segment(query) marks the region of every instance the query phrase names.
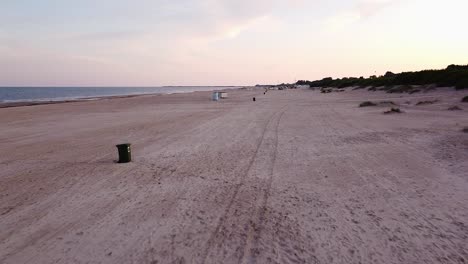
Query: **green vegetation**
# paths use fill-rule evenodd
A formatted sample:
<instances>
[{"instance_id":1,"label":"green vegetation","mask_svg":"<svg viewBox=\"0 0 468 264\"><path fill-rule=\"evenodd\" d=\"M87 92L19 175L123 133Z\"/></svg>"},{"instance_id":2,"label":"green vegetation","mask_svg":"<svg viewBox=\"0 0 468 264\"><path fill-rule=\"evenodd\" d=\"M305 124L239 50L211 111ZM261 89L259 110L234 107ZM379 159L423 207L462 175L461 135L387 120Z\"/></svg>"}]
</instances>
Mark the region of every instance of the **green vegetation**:
<instances>
[{"instance_id":1,"label":"green vegetation","mask_svg":"<svg viewBox=\"0 0 468 264\"><path fill-rule=\"evenodd\" d=\"M360 107L364 107L375 106L379 105L380 106L393 106L398 105L391 101L381 101L376 103L369 101L364 101L358 106Z\"/></svg>"},{"instance_id":2,"label":"green vegetation","mask_svg":"<svg viewBox=\"0 0 468 264\"><path fill-rule=\"evenodd\" d=\"M378 103L381 105L398 105L392 101L382 101Z\"/></svg>"},{"instance_id":3,"label":"green vegetation","mask_svg":"<svg viewBox=\"0 0 468 264\"><path fill-rule=\"evenodd\" d=\"M396 74L388 71L385 75L378 77L374 75L367 78L362 77L356 78L354 77L334 79L330 77L325 78L321 80L313 81L300 80L295 84L302 85L309 85L312 87L332 87L336 88L355 87L371 87L367 90L376 91L376 87L383 87L377 90L383 90L392 93L405 93L403 92L413 93L422 91L412 86L431 85L435 85L429 88L441 87L454 87L458 90L463 89L468 89L468 65L449 65L446 69L438 70L425 70L417 72L405 72Z\"/></svg>"},{"instance_id":4,"label":"green vegetation","mask_svg":"<svg viewBox=\"0 0 468 264\"><path fill-rule=\"evenodd\" d=\"M448 108L449 111L453 111L462 110L460 107L456 106L452 106Z\"/></svg>"},{"instance_id":5,"label":"green vegetation","mask_svg":"<svg viewBox=\"0 0 468 264\"><path fill-rule=\"evenodd\" d=\"M421 101L415 104L418 105L416 106L421 105L433 104L439 101L437 100L434 100L430 101Z\"/></svg>"},{"instance_id":6,"label":"green vegetation","mask_svg":"<svg viewBox=\"0 0 468 264\"><path fill-rule=\"evenodd\" d=\"M404 113L398 108L392 108L388 111L385 111L384 114L400 113Z\"/></svg>"},{"instance_id":7,"label":"green vegetation","mask_svg":"<svg viewBox=\"0 0 468 264\"><path fill-rule=\"evenodd\" d=\"M366 102L362 102L359 106L359 107L363 107L376 106L377 104L370 101L364 101Z\"/></svg>"}]
</instances>

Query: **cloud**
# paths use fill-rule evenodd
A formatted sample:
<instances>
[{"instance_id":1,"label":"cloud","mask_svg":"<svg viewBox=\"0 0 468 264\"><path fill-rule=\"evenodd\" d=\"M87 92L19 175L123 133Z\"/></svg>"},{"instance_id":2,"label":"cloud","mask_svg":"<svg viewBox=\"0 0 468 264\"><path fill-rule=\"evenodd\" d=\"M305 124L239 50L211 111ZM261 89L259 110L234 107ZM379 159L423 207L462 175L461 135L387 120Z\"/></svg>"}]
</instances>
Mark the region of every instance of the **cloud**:
<instances>
[{"instance_id":1,"label":"cloud","mask_svg":"<svg viewBox=\"0 0 468 264\"><path fill-rule=\"evenodd\" d=\"M363 18L372 16L376 14L387 7L399 1L397 0L367 0L365 1L361 1L356 4L356 10L358 14L359 12L360 17Z\"/></svg>"},{"instance_id":2,"label":"cloud","mask_svg":"<svg viewBox=\"0 0 468 264\"><path fill-rule=\"evenodd\" d=\"M247 32L269 30L279 24L274 12L278 5L293 5L287 0L156 0L104 0L98 1L90 0L59 2L46 0L40 7L40 10L12 2L8 18L0 18L4 22L0 29L5 28L4 32L0 31L0 53L8 56L10 63L15 62L16 67L11 69L22 73L22 68L32 71L37 66L39 71L47 71L46 67L39 66L41 60L51 65L51 60L65 66L56 70L73 72L80 67L90 68L88 64L97 65L94 69L97 73L102 72L109 77L108 70L113 69L121 75L136 76L149 75L148 79L154 79L158 76L162 78L171 73L176 75L184 70L188 72L196 70L194 66L214 67L219 61L218 55L212 50L214 46L223 41L229 42ZM25 9L28 14L28 19L25 23L24 17L20 15ZM5 60L0 62L0 67L9 67ZM293 0L295 9L302 0ZM208 60L200 59L204 56L210 56ZM7 11L0 11L1 16Z\"/></svg>"},{"instance_id":3,"label":"cloud","mask_svg":"<svg viewBox=\"0 0 468 264\"><path fill-rule=\"evenodd\" d=\"M361 15L357 12L353 11L346 11L333 16L327 19L325 22L328 29L331 30L336 31L334 30L339 30L347 26L356 22L361 19Z\"/></svg>"},{"instance_id":4,"label":"cloud","mask_svg":"<svg viewBox=\"0 0 468 264\"><path fill-rule=\"evenodd\" d=\"M127 39L131 38L138 37L144 34L144 32L136 30L117 30L113 31L90 32L89 32L81 34L76 34L69 37L73 40L113 40L111 41Z\"/></svg>"},{"instance_id":5,"label":"cloud","mask_svg":"<svg viewBox=\"0 0 468 264\"><path fill-rule=\"evenodd\" d=\"M270 23L279 23L273 19L270 15L264 15L242 20L228 21L224 21L224 23L219 23L211 32L203 34L197 35L194 38L194 40L205 42L217 41L227 39L233 39L237 37L242 33L252 28L253 28Z\"/></svg>"},{"instance_id":6,"label":"cloud","mask_svg":"<svg viewBox=\"0 0 468 264\"><path fill-rule=\"evenodd\" d=\"M72 46L79 45L79 49L83 56L94 57L99 60L108 60L125 61L141 65L142 59L148 63L155 62L162 64L185 64L194 53L206 52L211 42L234 39L244 32L252 28L263 26L269 23L273 24L272 11L276 4L285 0L268 1L264 0L253 1L247 0L226 0L222 1L216 0L187 0L183 1L170 1L164 4L157 13L151 15L144 13L135 21L125 24L126 28L120 29L103 29L99 28L65 37L65 42L73 42ZM115 23L112 19L106 23Z\"/></svg>"},{"instance_id":7,"label":"cloud","mask_svg":"<svg viewBox=\"0 0 468 264\"><path fill-rule=\"evenodd\" d=\"M354 3L353 7L347 10L342 11L337 14L330 17L325 21L328 29L334 30L338 30L344 28L349 25L353 24L360 20L371 17L382 11L389 6L395 4L401 0L359 0Z\"/></svg>"},{"instance_id":8,"label":"cloud","mask_svg":"<svg viewBox=\"0 0 468 264\"><path fill-rule=\"evenodd\" d=\"M93 18L98 20L95 28L87 28L79 32L75 32L71 35L67 31L63 35L63 39L58 41L71 42L81 45L81 49L100 49L105 46L104 54L114 50L121 52L149 53L153 52L176 53L182 48L192 45L200 45L215 41L235 38L244 32L267 21L272 21L272 11L276 4L285 0L258 0L254 1L246 0L197 0L163 1L159 1L160 8L153 13L142 10L140 17L130 16L132 21L122 24L114 18ZM149 2L145 9L153 11L154 3ZM138 11L132 6L129 13L134 14ZM116 24L108 29L108 24Z\"/></svg>"},{"instance_id":9,"label":"cloud","mask_svg":"<svg viewBox=\"0 0 468 264\"><path fill-rule=\"evenodd\" d=\"M258 0L254 1L246 0L235 0L237 1L227 0L222 1L216 0L199 1L197 14L194 18L179 26L183 26L188 31L188 35L195 38L217 39L228 38L233 38L237 36L241 33L261 20L271 16L271 12L277 1Z\"/></svg>"}]
</instances>

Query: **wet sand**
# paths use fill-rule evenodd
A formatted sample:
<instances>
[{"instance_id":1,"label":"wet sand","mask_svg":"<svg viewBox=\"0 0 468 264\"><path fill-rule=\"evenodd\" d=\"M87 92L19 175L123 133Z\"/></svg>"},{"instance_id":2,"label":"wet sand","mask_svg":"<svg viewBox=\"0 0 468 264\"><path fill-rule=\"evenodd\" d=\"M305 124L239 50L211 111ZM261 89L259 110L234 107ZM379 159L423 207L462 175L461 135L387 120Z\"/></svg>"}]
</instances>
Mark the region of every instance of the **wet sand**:
<instances>
[{"instance_id":1,"label":"wet sand","mask_svg":"<svg viewBox=\"0 0 468 264\"><path fill-rule=\"evenodd\" d=\"M229 99L212 103L209 92L110 99L0 109L0 263L468 263L468 134L460 131L468 125L468 104L459 102L468 91L438 91L409 95L389 94L359 90L327 94L309 90L269 91L265 96L262 89L229 91ZM381 114L390 107L357 107L364 100L393 100L403 110L402 114ZM117 164L116 144L132 142L133 163ZM433 104L416 106L417 101L439 99ZM447 111L453 105L459 105L463 110Z\"/></svg>"}]
</instances>

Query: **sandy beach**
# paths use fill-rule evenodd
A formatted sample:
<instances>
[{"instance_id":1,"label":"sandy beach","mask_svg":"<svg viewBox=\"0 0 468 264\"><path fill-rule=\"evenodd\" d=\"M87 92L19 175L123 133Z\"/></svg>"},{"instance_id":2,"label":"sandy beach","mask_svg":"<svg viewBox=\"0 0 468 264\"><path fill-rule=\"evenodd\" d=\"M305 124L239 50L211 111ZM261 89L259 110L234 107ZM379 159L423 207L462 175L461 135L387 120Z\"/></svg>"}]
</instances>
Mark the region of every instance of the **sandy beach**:
<instances>
[{"instance_id":1,"label":"sandy beach","mask_svg":"<svg viewBox=\"0 0 468 264\"><path fill-rule=\"evenodd\" d=\"M210 92L196 92L188 94L157 95L5 108L0 108L0 263L306 263L468 263L468 133L461 132L468 124L468 103L459 102L468 92L446 89L409 95L360 90L326 94L306 89L263 92L261 89L229 91L229 99L216 102L210 101ZM375 101L392 100L404 113L383 115L388 106L358 107L365 100ZM133 163L117 164L117 143L132 143ZM419 101L436 100L434 104L416 105ZM447 111L455 104L464 110Z\"/></svg>"}]
</instances>

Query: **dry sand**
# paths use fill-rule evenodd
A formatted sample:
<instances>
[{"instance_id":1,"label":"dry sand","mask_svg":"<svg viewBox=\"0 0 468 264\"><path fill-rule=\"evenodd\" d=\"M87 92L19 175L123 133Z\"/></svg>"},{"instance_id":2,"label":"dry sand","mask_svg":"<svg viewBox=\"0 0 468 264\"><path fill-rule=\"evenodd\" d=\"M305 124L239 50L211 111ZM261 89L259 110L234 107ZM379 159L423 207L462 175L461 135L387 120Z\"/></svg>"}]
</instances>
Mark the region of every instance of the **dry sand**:
<instances>
[{"instance_id":1,"label":"dry sand","mask_svg":"<svg viewBox=\"0 0 468 264\"><path fill-rule=\"evenodd\" d=\"M271 91L264 95L262 90L230 91L230 99L212 103L207 92L158 96L148 96L0 109L0 263L468 263L468 133L460 132L468 123L468 104L458 103L468 91L438 91L404 96L379 92L354 91L326 94L308 90ZM356 107L364 100L389 100L400 103L403 114L382 115L388 107ZM116 143L132 142L134 163L116 164ZM414 106L419 100L440 99L432 105ZM460 111L446 111L453 104L465 109Z\"/></svg>"}]
</instances>

